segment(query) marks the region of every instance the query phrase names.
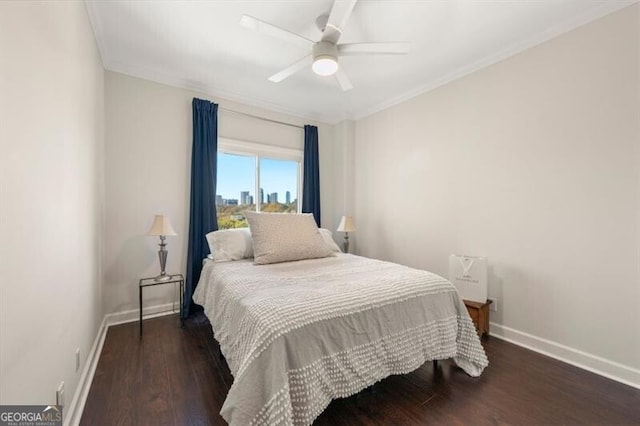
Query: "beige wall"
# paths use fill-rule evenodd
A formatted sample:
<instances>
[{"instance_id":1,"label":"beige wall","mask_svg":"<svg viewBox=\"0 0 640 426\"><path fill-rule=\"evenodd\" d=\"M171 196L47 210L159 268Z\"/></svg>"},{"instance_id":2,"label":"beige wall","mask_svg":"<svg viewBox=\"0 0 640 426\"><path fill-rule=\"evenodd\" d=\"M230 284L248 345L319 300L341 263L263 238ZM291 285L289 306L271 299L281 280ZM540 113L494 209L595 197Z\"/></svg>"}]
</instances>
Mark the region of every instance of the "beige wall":
<instances>
[{"instance_id":1,"label":"beige wall","mask_svg":"<svg viewBox=\"0 0 640 426\"><path fill-rule=\"evenodd\" d=\"M334 238L339 244L341 248L343 247L344 233L336 232L335 228L339 225L342 215L354 215L354 197L353 193L354 189L354 140L355 122L350 120L345 120L333 126L334 154L333 162L334 189L331 195L334 204L333 217L333 222L335 226L331 229L334 233ZM357 240L357 233L351 233L349 236L350 245L349 252L354 253Z\"/></svg>"},{"instance_id":2,"label":"beige wall","mask_svg":"<svg viewBox=\"0 0 640 426\"><path fill-rule=\"evenodd\" d=\"M640 385L640 144L639 7L634 5L433 91L358 121L355 133L355 203L359 254L396 261L447 275L449 253L487 256L490 264L489 295L499 298L499 312L492 312L492 320L506 328L496 331L547 350L567 351L565 357Z\"/></svg>"},{"instance_id":3,"label":"beige wall","mask_svg":"<svg viewBox=\"0 0 640 426\"><path fill-rule=\"evenodd\" d=\"M321 169L322 226L335 228L334 201L334 164L333 127L320 123L309 123L302 119L231 102L221 99L112 72L106 72L106 158L106 216L105 277L104 292L106 313L111 313L137 309L138 304L137 281L139 277L157 275L159 268L157 253L157 238L144 236L155 214L168 214L179 236L168 238L168 255L167 272L185 271L188 228L192 121L191 104L193 97L208 99L225 108L299 125L310 124L318 125ZM267 122L219 110L219 137L223 137L303 149L303 130ZM174 302L177 293L168 286L157 286L145 290L145 306L156 306Z\"/></svg>"},{"instance_id":4,"label":"beige wall","mask_svg":"<svg viewBox=\"0 0 640 426\"><path fill-rule=\"evenodd\" d=\"M101 224L103 201L102 179L103 121L103 69L83 2L4 2L0 3L0 353L0 404L53 404L58 383L64 381L67 407L72 400L82 369L103 317L100 288ZM81 353L81 369L75 372L75 351L79 346Z\"/></svg>"}]
</instances>

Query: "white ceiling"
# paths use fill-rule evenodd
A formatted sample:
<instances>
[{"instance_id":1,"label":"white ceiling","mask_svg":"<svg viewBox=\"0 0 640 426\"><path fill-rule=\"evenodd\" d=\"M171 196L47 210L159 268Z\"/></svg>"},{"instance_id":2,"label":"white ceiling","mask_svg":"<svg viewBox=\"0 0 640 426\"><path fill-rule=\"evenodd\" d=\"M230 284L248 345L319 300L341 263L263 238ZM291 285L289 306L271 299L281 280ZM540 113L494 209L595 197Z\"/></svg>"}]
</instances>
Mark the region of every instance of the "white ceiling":
<instances>
[{"instance_id":1,"label":"white ceiling","mask_svg":"<svg viewBox=\"0 0 640 426\"><path fill-rule=\"evenodd\" d=\"M87 1L88 9L105 68L111 70L159 82L200 91L223 98L330 123L347 118L357 119L462 76L634 2L609 0L421 0L360 0L356 5L339 43L399 41L411 41L410 53L405 56L361 56L340 58L340 65L350 77L354 88L342 93L333 77L321 77L306 69L279 83L272 83L266 78L309 53L307 49L245 29L239 23L241 15L247 14L315 40L321 35L314 22L317 17L331 9L334 0L140 1Z\"/></svg>"}]
</instances>

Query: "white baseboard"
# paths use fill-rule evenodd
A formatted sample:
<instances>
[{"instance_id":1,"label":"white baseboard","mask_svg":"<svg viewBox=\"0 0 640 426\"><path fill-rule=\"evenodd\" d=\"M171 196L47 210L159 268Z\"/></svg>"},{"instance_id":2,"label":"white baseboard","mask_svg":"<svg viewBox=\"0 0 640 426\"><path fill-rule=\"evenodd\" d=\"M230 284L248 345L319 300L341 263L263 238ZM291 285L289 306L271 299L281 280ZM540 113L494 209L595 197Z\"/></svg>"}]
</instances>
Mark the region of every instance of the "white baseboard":
<instances>
[{"instance_id":1,"label":"white baseboard","mask_svg":"<svg viewBox=\"0 0 640 426\"><path fill-rule=\"evenodd\" d=\"M179 303L170 303L166 304L151 306L143 308L143 319L147 319L175 313L179 313ZM104 315L108 326L111 326L125 323L137 321L139 320L139 309L134 309L132 310L125 311ZM173 309L175 305L176 310Z\"/></svg>"},{"instance_id":2,"label":"white baseboard","mask_svg":"<svg viewBox=\"0 0 640 426\"><path fill-rule=\"evenodd\" d=\"M75 426L79 424L84 407L92 382L107 332L106 316L104 316L93 344L90 350L72 400L67 409L64 421L64 426Z\"/></svg>"},{"instance_id":3,"label":"white baseboard","mask_svg":"<svg viewBox=\"0 0 640 426\"><path fill-rule=\"evenodd\" d=\"M609 360L545 339L492 322L490 326L492 336L509 342L594 373L636 388L640 389L640 370Z\"/></svg>"},{"instance_id":4,"label":"white baseboard","mask_svg":"<svg viewBox=\"0 0 640 426\"><path fill-rule=\"evenodd\" d=\"M104 316L82 372L73 398L66 411L64 426L75 426L79 425L95 372L106 336L109 327L111 326L139 320L139 311L138 309L108 314ZM175 313L179 313L179 305L171 303L167 304L145 307L143 310L143 319L152 318ZM174 305L178 306L178 311L173 311Z\"/></svg>"}]
</instances>

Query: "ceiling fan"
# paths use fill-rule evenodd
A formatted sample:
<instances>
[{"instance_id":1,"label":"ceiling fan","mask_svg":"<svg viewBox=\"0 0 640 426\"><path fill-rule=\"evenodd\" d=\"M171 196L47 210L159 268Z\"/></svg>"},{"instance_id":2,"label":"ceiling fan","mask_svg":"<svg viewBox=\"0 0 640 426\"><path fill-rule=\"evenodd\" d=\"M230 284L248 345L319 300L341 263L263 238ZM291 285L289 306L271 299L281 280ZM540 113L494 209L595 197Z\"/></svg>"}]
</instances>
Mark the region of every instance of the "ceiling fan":
<instances>
[{"instance_id":1,"label":"ceiling fan","mask_svg":"<svg viewBox=\"0 0 640 426\"><path fill-rule=\"evenodd\" d=\"M343 91L349 90L353 87L347 75L338 63L338 57L343 56L368 55L399 55L408 53L409 43L403 42L338 44L339 39L352 12L357 0L335 0L330 13L319 16L316 20L316 24L322 33L321 40L316 42L305 37L248 15L243 15L240 22L246 28L292 43L306 47L311 49L311 53L270 77L269 80L276 83L281 81L310 65L315 73L322 76L335 75L337 82Z\"/></svg>"}]
</instances>

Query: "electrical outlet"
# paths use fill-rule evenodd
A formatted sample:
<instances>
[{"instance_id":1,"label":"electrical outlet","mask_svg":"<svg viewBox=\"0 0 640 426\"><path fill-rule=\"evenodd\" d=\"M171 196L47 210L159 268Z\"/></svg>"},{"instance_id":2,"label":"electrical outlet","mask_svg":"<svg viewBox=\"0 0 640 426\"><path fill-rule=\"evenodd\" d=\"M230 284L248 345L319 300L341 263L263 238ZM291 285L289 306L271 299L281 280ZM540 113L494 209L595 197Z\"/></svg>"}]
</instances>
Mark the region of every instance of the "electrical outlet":
<instances>
[{"instance_id":1,"label":"electrical outlet","mask_svg":"<svg viewBox=\"0 0 640 426\"><path fill-rule=\"evenodd\" d=\"M488 297L488 300L491 300L492 302L490 306L490 311L497 312L498 310L498 299L494 297Z\"/></svg>"},{"instance_id":2,"label":"electrical outlet","mask_svg":"<svg viewBox=\"0 0 640 426\"><path fill-rule=\"evenodd\" d=\"M79 346L76 350L75 355L75 370L76 374L79 370L80 366L80 350Z\"/></svg>"},{"instance_id":3,"label":"electrical outlet","mask_svg":"<svg viewBox=\"0 0 640 426\"><path fill-rule=\"evenodd\" d=\"M65 393L64 386L64 381L62 381L59 386L56 392L56 405L60 406L64 406L65 405L64 400Z\"/></svg>"}]
</instances>

